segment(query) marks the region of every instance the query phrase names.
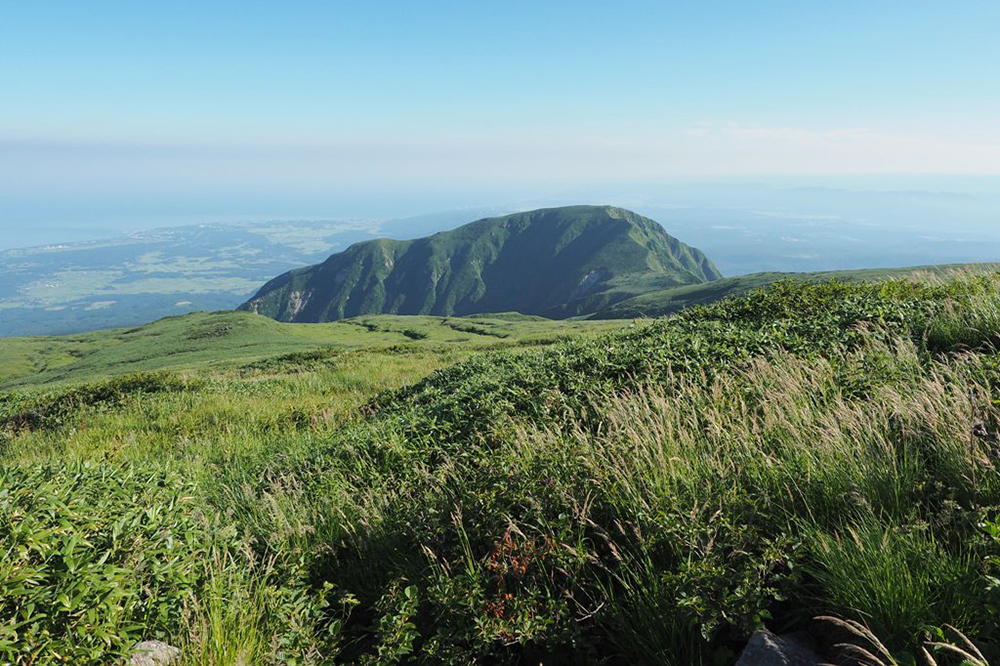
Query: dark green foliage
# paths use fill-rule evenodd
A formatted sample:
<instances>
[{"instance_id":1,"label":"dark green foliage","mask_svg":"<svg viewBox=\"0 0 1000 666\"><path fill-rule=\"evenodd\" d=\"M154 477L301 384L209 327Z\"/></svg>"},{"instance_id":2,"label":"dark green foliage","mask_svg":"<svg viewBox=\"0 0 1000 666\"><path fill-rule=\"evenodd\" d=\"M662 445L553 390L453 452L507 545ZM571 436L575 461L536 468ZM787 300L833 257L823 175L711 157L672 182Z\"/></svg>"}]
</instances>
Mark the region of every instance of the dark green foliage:
<instances>
[{"instance_id":1,"label":"dark green foliage","mask_svg":"<svg viewBox=\"0 0 1000 666\"><path fill-rule=\"evenodd\" d=\"M492 330L486 326L473 324L459 320L447 319L443 323L452 329L460 332L471 333L503 339L510 337L508 333Z\"/></svg>"},{"instance_id":2,"label":"dark green foliage","mask_svg":"<svg viewBox=\"0 0 1000 666\"><path fill-rule=\"evenodd\" d=\"M536 315L528 315L515 312L503 312L501 313L480 313L469 315L467 319L488 319L504 321L546 321L546 318Z\"/></svg>"},{"instance_id":3,"label":"dark green foliage","mask_svg":"<svg viewBox=\"0 0 1000 666\"><path fill-rule=\"evenodd\" d=\"M591 319L643 318L670 315L692 306L709 304L729 296L738 296L768 285L787 280L814 283L833 281L854 282L907 278L916 279L960 273L989 273L997 270L1000 265L994 264L967 264L878 269L868 269L797 273L767 272L736 276L699 284L649 289L640 294L614 304L592 315Z\"/></svg>"},{"instance_id":4,"label":"dark green foliage","mask_svg":"<svg viewBox=\"0 0 1000 666\"><path fill-rule=\"evenodd\" d=\"M784 349L804 354L837 351L862 341L873 327L885 334L900 333L920 338L938 303L930 298L935 289L908 282L853 285L835 282L818 285L784 281L744 297L724 300L714 305L689 310L677 318L593 340L569 342L531 354L498 353L476 357L462 364L438 372L420 383L380 397L374 407L381 410L404 410L418 420L413 429L423 432L433 431L449 441L488 437L511 414L540 423L580 416L587 397L647 381L661 381L679 372L700 375L736 368L758 355Z\"/></svg>"},{"instance_id":5,"label":"dark green foliage","mask_svg":"<svg viewBox=\"0 0 1000 666\"><path fill-rule=\"evenodd\" d=\"M329 365L334 363L348 351L342 347L330 347L320 349L291 353L263 359L239 367L240 372L273 372L277 371L294 372L300 372L322 365Z\"/></svg>"},{"instance_id":6,"label":"dark green foliage","mask_svg":"<svg viewBox=\"0 0 1000 666\"><path fill-rule=\"evenodd\" d=\"M656 222L623 209L604 206L575 206L540 210L477 221L454 230L413 241L376 240L357 244L318 265L293 271L272 280L241 307L282 321L314 322L335 320L373 313L453 315L508 311L557 317L585 314L651 289L699 283L721 277L709 260L700 252L669 236Z\"/></svg>"},{"instance_id":7,"label":"dark green foliage","mask_svg":"<svg viewBox=\"0 0 1000 666\"><path fill-rule=\"evenodd\" d=\"M238 329L233 325L229 323L212 323L194 329L185 336L189 340L201 340L213 338L220 338L229 335Z\"/></svg>"},{"instance_id":8,"label":"dark green foliage","mask_svg":"<svg viewBox=\"0 0 1000 666\"><path fill-rule=\"evenodd\" d=\"M0 468L0 540L4 551L0 561L0 658L9 663L50 663L55 654L68 663L110 663L134 642L143 638L168 638L182 626L182 614L203 581L210 552L215 548L229 549L235 547L235 529L212 522L192 500L195 488L178 474L155 469L95 464Z\"/></svg>"}]
</instances>

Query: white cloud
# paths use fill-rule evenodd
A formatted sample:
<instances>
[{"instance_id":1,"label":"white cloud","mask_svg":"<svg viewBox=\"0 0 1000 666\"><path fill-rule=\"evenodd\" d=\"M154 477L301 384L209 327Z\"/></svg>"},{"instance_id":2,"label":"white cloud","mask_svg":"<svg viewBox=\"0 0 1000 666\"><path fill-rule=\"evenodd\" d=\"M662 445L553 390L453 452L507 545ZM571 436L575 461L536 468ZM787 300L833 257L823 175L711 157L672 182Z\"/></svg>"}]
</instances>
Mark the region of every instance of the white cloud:
<instances>
[{"instance_id":1,"label":"white cloud","mask_svg":"<svg viewBox=\"0 0 1000 666\"><path fill-rule=\"evenodd\" d=\"M381 188L518 184L538 185L648 180L678 176L869 173L1000 174L1000 141L986 133L897 133L850 127L818 129L730 122L726 123L698 123L686 128L620 129L618 133L596 132L586 135L570 131L546 134L353 137L307 144L265 144L251 142L210 145L202 143L149 144L0 141L0 190L18 191L27 185L55 189L63 182L84 189L123 189L148 185L176 189L231 187L312 188L371 186Z\"/></svg>"},{"instance_id":2,"label":"white cloud","mask_svg":"<svg viewBox=\"0 0 1000 666\"><path fill-rule=\"evenodd\" d=\"M992 132L938 133L932 130L921 134L870 130L865 128L847 127L816 129L730 122L708 126L701 124L681 132L682 142L698 141L700 145L691 145L689 149L705 158L714 154L719 161L727 161L735 173L931 173L1000 174L1000 143Z\"/></svg>"}]
</instances>

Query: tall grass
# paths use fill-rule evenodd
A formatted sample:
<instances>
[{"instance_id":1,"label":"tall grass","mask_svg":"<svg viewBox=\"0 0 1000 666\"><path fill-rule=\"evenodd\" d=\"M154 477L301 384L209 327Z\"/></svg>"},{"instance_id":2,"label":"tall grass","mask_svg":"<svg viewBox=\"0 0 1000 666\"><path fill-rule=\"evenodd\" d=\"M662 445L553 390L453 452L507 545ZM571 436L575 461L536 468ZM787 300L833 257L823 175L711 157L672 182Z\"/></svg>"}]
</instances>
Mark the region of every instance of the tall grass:
<instances>
[{"instance_id":1,"label":"tall grass","mask_svg":"<svg viewBox=\"0 0 1000 666\"><path fill-rule=\"evenodd\" d=\"M183 479L189 503L211 524L227 525L231 541L184 556L183 571L195 572L186 593L155 600L185 613L135 627L184 644L186 660L206 664L359 662L490 663L726 663L756 628L810 629L813 616L832 613L871 628L893 653L916 658L926 634L952 624L990 654L1000 643L1000 530L997 525L1000 364L991 347L999 290L995 277L933 283L785 285L600 339L574 340L538 350L484 354L365 352L300 367L282 359L200 377L195 390L124 393L111 402L81 405L37 426L7 429L3 467L44 477L54 460L110 461L128 470L155 463ZM126 498L105 508L108 524L133 510ZM85 528L51 536L57 550ZM100 492L90 492L77 506L99 508ZM197 541L178 527L173 543ZM12 538L0 522L0 545ZM88 477L92 491L107 481Z\"/></svg>"},{"instance_id":2,"label":"tall grass","mask_svg":"<svg viewBox=\"0 0 1000 666\"><path fill-rule=\"evenodd\" d=\"M207 574L204 586L185 608L185 625L181 635L183 663L194 665L210 664L216 666L250 666L258 664L300 664L324 662L335 658L339 650L340 621L328 619L330 588L310 589L297 578L295 561L280 563L276 557L261 559L246 550L236 554L217 550L212 552L205 563ZM343 617L348 616L353 600L344 597L338 610Z\"/></svg>"},{"instance_id":3,"label":"tall grass","mask_svg":"<svg viewBox=\"0 0 1000 666\"><path fill-rule=\"evenodd\" d=\"M571 437L585 455L609 504L649 535L679 521L689 530L700 530L703 536L687 548L687 557L709 558L713 548L725 548L723 530L751 529L763 543L785 534L793 537L801 559L804 588L814 599L804 607L855 615L896 646L914 640L925 627L946 622L972 632L984 626L985 591L974 587L983 563L975 554L976 525L962 514L978 504L995 505L1000 493L987 449L971 435L982 418L993 423L998 416L987 387L976 376L975 359L964 357L930 365L920 374L861 397L845 394L836 377L843 372L822 361L803 361L785 356L706 383L685 377L602 399L604 420L597 434L578 429L545 437ZM913 345L900 341L893 348L877 343L876 350L899 368L914 368ZM848 365L860 359L847 354Z\"/></svg>"},{"instance_id":4,"label":"tall grass","mask_svg":"<svg viewBox=\"0 0 1000 666\"><path fill-rule=\"evenodd\" d=\"M969 550L958 548L948 549L936 540L929 526L911 525L901 526L869 514L837 533L827 532L815 525L805 526L804 533L812 544L808 569L819 585L819 595L828 611L856 617L886 644L899 646L914 642L926 628L948 624L964 627L966 631L978 630L982 621L981 610L968 602L976 596L969 591L976 581L976 565Z\"/></svg>"}]
</instances>

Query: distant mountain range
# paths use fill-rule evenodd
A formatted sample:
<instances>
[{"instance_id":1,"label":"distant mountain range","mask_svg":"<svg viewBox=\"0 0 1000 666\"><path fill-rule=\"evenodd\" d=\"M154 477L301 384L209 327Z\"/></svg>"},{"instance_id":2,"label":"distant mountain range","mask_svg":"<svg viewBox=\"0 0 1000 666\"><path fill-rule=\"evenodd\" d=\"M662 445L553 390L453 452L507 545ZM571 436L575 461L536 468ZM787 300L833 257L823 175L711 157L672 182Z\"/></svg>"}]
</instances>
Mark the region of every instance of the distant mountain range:
<instances>
[{"instance_id":1,"label":"distant mountain range","mask_svg":"<svg viewBox=\"0 0 1000 666\"><path fill-rule=\"evenodd\" d=\"M633 212L612 206L572 206L537 210L475 221L453 230L407 241L380 239L357 243L317 265L289 271L267 283L240 308L287 322L323 322L370 314L425 314L447 316L512 311L554 318L591 314L646 292L714 281L723 277L705 254L669 235L658 223Z\"/></svg>"}]
</instances>

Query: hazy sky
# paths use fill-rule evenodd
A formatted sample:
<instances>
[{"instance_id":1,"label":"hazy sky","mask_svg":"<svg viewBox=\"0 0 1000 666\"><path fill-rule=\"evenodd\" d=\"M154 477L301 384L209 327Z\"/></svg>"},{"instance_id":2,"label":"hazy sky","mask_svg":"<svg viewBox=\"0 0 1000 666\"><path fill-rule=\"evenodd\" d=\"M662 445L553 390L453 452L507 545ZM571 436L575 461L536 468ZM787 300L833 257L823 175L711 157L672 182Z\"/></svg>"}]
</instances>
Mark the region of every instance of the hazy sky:
<instances>
[{"instance_id":1,"label":"hazy sky","mask_svg":"<svg viewBox=\"0 0 1000 666\"><path fill-rule=\"evenodd\" d=\"M87 208L86 200L194 201L177 212L197 212L197 200L248 197L247 212L270 194L290 201L326 190L366 196L433 189L545 187L688 176L793 173L1000 173L999 2L983 1L694 2L338 1L61 2L0 0L0 198L0 225L24 224L76 207L100 218L100 207Z\"/></svg>"}]
</instances>

